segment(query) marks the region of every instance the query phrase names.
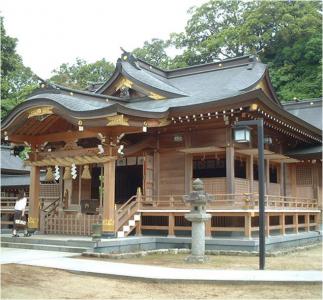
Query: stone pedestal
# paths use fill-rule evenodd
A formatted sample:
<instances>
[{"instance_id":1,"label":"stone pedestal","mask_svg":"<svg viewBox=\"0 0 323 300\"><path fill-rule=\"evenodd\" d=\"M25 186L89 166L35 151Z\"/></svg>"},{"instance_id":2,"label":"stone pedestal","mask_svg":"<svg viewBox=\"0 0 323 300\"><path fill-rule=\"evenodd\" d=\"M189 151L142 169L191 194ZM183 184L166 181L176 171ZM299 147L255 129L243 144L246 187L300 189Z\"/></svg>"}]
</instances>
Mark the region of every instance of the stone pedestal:
<instances>
[{"instance_id":1,"label":"stone pedestal","mask_svg":"<svg viewBox=\"0 0 323 300\"><path fill-rule=\"evenodd\" d=\"M212 216L210 214L190 213L185 215L186 219L192 222L192 242L191 255L186 258L186 262L201 263L207 261L207 256L205 256L205 222L209 220Z\"/></svg>"},{"instance_id":2,"label":"stone pedestal","mask_svg":"<svg viewBox=\"0 0 323 300\"><path fill-rule=\"evenodd\" d=\"M196 179L193 183L193 192L188 196L183 199L190 203L192 207L190 213L186 214L185 217L188 221L192 222L192 244L191 255L185 259L188 262L199 263L203 263L208 259L205 255L205 222L211 218L211 215L206 213L206 204L209 199L209 195L204 192L204 188L203 183L200 179Z\"/></svg>"}]
</instances>

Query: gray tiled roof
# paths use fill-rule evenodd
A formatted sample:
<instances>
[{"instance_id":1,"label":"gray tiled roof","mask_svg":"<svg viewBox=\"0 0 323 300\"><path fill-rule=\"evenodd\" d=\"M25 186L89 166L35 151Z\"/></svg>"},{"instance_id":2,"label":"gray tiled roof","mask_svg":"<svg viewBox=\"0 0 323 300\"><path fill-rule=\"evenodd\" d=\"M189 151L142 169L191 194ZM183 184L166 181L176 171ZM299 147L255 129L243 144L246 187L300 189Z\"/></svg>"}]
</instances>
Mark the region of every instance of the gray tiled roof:
<instances>
[{"instance_id":1,"label":"gray tiled roof","mask_svg":"<svg viewBox=\"0 0 323 300\"><path fill-rule=\"evenodd\" d=\"M144 69L137 69L128 62L122 62L122 67L131 77L152 87L174 95L168 99L158 101L148 98L137 101L122 102L110 96L105 96L109 99L108 103L101 94L89 93L86 95L75 93L71 95L62 90L55 93L43 93L32 96L27 100L47 99L55 102L72 111L89 111L98 110L110 107L117 103L124 107L146 112L165 112L172 108L186 106L194 104L200 104L223 99L246 93L250 89L264 76L267 66L260 62L254 61L252 65L246 64L225 68L210 69L205 72L193 72L189 74L173 76L169 78L164 77ZM179 97L174 97L175 93Z\"/></svg>"},{"instance_id":2,"label":"gray tiled roof","mask_svg":"<svg viewBox=\"0 0 323 300\"><path fill-rule=\"evenodd\" d=\"M218 102L223 103L230 100L237 102L254 99L258 99L280 114L318 134L319 130L311 125L311 118L305 119L305 111L302 115L292 114L282 108L271 86L266 65L260 62L256 57L246 56L227 60L220 62L201 65L166 71L154 67L142 61L138 60L129 54L126 60L119 59L114 73L109 80L102 85L96 92L84 92L46 83L47 87L39 90L26 101L16 107L3 121L2 128L6 129L14 118L28 109L40 105L52 105L59 110L61 114L75 120L82 118L90 120L99 119L115 113L121 113L135 116L153 118L162 118L178 111L182 111L185 106L189 111L193 105L214 106ZM155 92L166 97L166 99L160 100L151 99L146 96L142 98L122 98L103 94L119 80L122 75L135 83L134 87L150 92ZM257 85L262 79L266 79L271 96L266 95Z\"/></svg>"},{"instance_id":3,"label":"gray tiled roof","mask_svg":"<svg viewBox=\"0 0 323 300\"><path fill-rule=\"evenodd\" d=\"M5 187L12 186L29 186L30 184L30 176L29 174L13 175L7 175L1 174L1 186ZM40 180L43 181L45 180L45 174L43 174L40 176Z\"/></svg>"},{"instance_id":4,"label":"gray tiled roof","mask_svg":"<svg viewBox=\"0 0 323 300\"><path fill-rule=\"evenodd\" d=\"M3 146L2 144L1 149L1 172L4 173L25 173L30 172L30 167L26 167L24 164L24 161L17 156L11 155L10 152L10 147L8 146Z\"/></svg>"},{"instance_id":5,"label":"gray tiled roof","mask_svg":"<svg viewBox=\"0 0 323 300\"><path fill-rule=\"evenodd\" d=\"M299 102L291 102L283 103L283 106L287 111L303 120L320 129L322 129L322 99L320 98L315 98L317 99L313 99L303 100Z\"/></svg>"},{"instance_id":6,"label":"gray tiled roof","mask_svg":"<svg viewBox=\"0 0 323 300\"><path fill-rule=\"evenodd\" d=\"M70 110L75 111L88 111L100 109L109 106L105 100L100 98L96 98L95 96L87 96L76 94L78 95L73 96L62 93L41 93L28 98L28 101L31 101L35 99L44 99L51 100L57 103Z\"/></svg>"},{"instance_id":7,"label":"gray tiled roof","mask_svg":"<svg viewBox=\"0 0 323 300\"><path fill-rule=\"evenodd\" d=\"M122 62L122 66L123 72L130 76L134 79L144 84L159 90L175 94L182 95L186 95L184 92L179 89L172 86L170 81L165 80L161 80L161 78L157 78L157 76L153 76L153 73L147 71L147 70L135 68L133 65L127 62Z\"/></svg>"}]
</instances>

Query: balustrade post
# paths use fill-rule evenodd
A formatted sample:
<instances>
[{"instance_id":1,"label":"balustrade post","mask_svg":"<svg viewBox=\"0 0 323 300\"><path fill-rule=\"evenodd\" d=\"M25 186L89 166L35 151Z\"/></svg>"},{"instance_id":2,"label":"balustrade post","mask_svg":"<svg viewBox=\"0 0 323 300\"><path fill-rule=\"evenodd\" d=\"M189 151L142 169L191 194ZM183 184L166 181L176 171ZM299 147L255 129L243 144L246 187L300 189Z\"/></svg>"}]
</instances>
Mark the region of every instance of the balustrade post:
<instances>
[{"instance_id":1,"label":"balustrade post","mask_svg":"<svg viewBox=\"0 0 323 300\"><path fill-rule=\"evenodd\" d=\"M294 231L297 235L298 233L298 215L297 213L293 215L293 219Z\"/></svg>"},{"instance_id":2,"label":"balustrade post","mask_svg":"<svg viewBox=\"0 0 323 300\"><path fill-rule=\"evenodd\" d=\"M211 218L205 222L205 235L206 237L210 237L212 236L211 232L211 228L212 224L211 225L212 215Z\"/></svg>"},{"instance_id":3,"label":"balustrade post","mask_svg":"<svg viewBox=\"0 0 323 300\"><path fill-rule=\"evenodd\" d=\"M316 230L320 230L321 224L320 225L321 221L321 213L317 213L315 216L315 220L316 226L315 225L316 229L315 227Z\"/></svg>"},{"instance_id":4,"label":"balustrade post","mask_svg":"<svg viewBox=\"0 0 323 300\"><path fill-rule=\"evenodd\" d=\"M174 227L175 225L175 217L173 213L170 213L168 219L169 217L168 224L168 237L174 237L175 235Z\"/></svg>"},{"instance_id":5,"label":"balustrade post","mask_svg":"<svg viewBox=\"0 0 323 300\"><path fill-rule=\"evenodd\" d=\"M140 220L136 222L136 236L141 236L142 235L141 228L141 218Z\"/></svg>"},{"instance_id":6,"label":"balustrade post","mask_svg":"<svg viewBox=\"0 0 323 300\"><path fill-rule=\"evenodd\" d=\"M40 227L39 230L41 234L44 234L45 232L45 218L46 212L45 212L41 210L40 213L40 225L39 223Z\"/></svg>"},{"instance_id":7,"label":"balustrade post","mask_svg":"<svg viewBox=\"0 0 323 300\"><path fill-rule=\"evenodd\" d=\"M310 231L310 219L309 221L310 218L309 213L306 213L305 216L305 231Z\"/></svg>"},{"instance_id":8,"label":"balustrade post","mask_svg":"<svg viewBox=\"0 0 323 300\"><path fill-rule=\"evenodd\" d=\"M283 213L282 212L279 216L280 232L281 235L285 235L285 214Z\"/></svg>"},{"instance_id":9,"label":"balustrade post","mask_svg":"<svg viewBox=\"0 0 323 300\"><path fill-rule=\"evenodd\" d=\"M270 233L270 214L268 213L266 214L265 231L266 237L269 237Z\"/></svg>"},{"instance_id":10,"label":"balustrade post","mask_svg":"<svg viewBox=\"0 0 323 300\"><path fill-rule=\"evenodd\" d=\"M249 212L245 214L245 218L244 231L244 235L245 237L250 239L252 235L251 228L251 212L250 214Z\"/></svg>"},{"instance_id":11,"label":"balustrade post","mask_svg":"<svg viewBox=\"0 0 323 300\"><path fill-rule=\"evenodd\" d=\"M137 209L140 209L141 208L142 196L141 188L139 187L137 188L136 197L137 205Z\"/></svg>"}]
</instances>

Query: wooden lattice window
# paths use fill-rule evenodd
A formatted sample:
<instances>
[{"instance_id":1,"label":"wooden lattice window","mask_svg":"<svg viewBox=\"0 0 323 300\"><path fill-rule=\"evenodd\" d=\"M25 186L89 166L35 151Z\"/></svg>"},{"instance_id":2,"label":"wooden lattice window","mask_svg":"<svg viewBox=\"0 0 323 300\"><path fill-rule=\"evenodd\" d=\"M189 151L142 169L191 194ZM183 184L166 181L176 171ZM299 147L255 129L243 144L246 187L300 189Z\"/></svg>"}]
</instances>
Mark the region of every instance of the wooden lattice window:
<instances>
[{"instance_id":1,"label":"wooden lattice window","mask_svg":"<svg viewBox=\"0 0 323 300\"><path fill-rule=\"evenodd\" d=\"M311 185L312 183L312 169L310 165L300 165L296 167L296 184L299 185Z\"/></svg>"}]
</instances>

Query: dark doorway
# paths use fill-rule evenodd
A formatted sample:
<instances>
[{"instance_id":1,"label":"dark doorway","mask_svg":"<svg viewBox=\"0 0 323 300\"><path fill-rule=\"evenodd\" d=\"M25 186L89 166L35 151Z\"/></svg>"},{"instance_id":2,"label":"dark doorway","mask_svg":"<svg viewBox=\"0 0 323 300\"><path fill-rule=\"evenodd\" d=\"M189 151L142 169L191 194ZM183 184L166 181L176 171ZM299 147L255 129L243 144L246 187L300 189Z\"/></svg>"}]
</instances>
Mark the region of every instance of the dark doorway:
<instances>
[{"instance_id":1,"label":"dark doorway","mask_svg":"<svg viewBox=\"0 0 323 300\"><path fill-rule=\"evenodd\" d=\"M126 202L131 196L135 195L138 187L142 188L143 178L143 165L128 165L126 166L117 166L116 169L115 195L115 202L118 204Z\"/></svg>"},{"instance_id":2,"label":"dark doorway","mask_svg":"<svg viewBox=\"0 0 323 300\"><path fill-rule=\"evenodd\" d=\"M101 167L93 167L91 171L91 199L100 199L100 183Z\"/></svg>"}]
</instances>

